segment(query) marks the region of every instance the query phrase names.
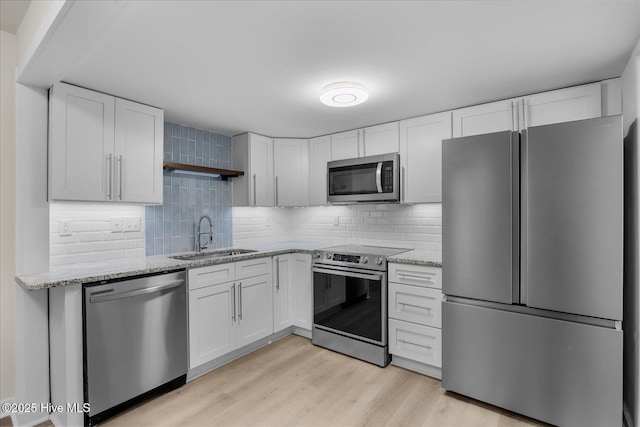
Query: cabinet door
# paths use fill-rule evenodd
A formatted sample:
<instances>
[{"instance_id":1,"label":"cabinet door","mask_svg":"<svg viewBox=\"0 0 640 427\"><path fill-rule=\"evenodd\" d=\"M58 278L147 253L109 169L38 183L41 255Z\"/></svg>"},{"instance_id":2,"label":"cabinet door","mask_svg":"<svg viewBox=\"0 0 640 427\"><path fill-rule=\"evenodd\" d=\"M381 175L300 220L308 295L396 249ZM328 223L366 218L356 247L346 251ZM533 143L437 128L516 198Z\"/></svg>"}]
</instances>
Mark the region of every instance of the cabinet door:
<instances>
[{"instance_id":1,"label":"cabinet door","mask_svg":"<svg viewBox=\"0 0 640 427\"><path fill-rule=\"evenodd\" d=\"M405 285L391 282L389 285L389 297L388 314L389 318L406 321L432 327L441 328L441 310L442 294L441 290L437 289L415 286Z\"/></svg>"},{"instance_id":2,"label":"cabinet door","mask_svg":"<svg viewBox=\"0 0 640 427\"><path fill-rule=\"evenodd\" d=\"M512 99L508 100L500 101L464 108L453 111L453 137L458 137L490 133L508 130L518 130L518 116L517 111L519 99Z\"/></svg>"},{"instance_id":3,"label":"cabinet door","mask_svg":"<svg viewBox=\"0 0 640 427\"><path fill-rule=\"evenodd\" d=\"M254 206L274 206L273 187L274 182L273 165L273 139L261 135L249 134L249 149L250 165L249 169L250 177L250 204Z\"/></svg>"},{"instance_id":4,"label":"cabinet door","mask_svg":"<svg viewBox=\"0 0 640 427\"><path fill-rule=\"evenodd\" d=\"M595 83L584 85L536 94L523 98L521 102L522 112L521 129L528 127L601 117L601 83Z\"/></svg>"},{"instance_id":5,"label":"cabinet door","mask_svg":"<svg viewBox=\"0 0 640 427\"><path fill-rule=\"evenodd\" d=\"M365 128L362 130L363 142L362 156L367 156L399 152L399 122L392 122Z\"/></svg>"},{"instance_id":6,"label":"cabinet door","mask_svg":"<svg viewBox=\"0 0 640 427\"><path fill-rule=\"evenodd\" d=\"M359 140L359 130L354 130L350 131L344 132L331 135L331 160L339 160L360 157Z\"/></svg>"},{"instance_id":7,"label":"cabinet door","mask_svg":"<svg viewBox=\"0 0 640 427\"><path fill-rule=\"evenodd\" d=\"M274 163L275 185L275 202L276 206L284 207L307 206L309 203L309 155L308 140L304 139L274 139Z\"/></svg>"},{"instance_id":8,"label":"cabinet door","mask_svg":"<svg viewBox=\"0 0 640 427\"><path fill-rule=\"evenodd\" d=\"M115 176L116 200L141 203L154 203L161 204L163 197L163 110L121 99L116 99L115 110Z\"/></svg>"},{"instance_id":9,"label":"cabinet door","mask_svg":"<svg viewBox=\"0 0 640 427\"><path fill-rule=\"evenodd\" d=\"M393 319L389 319L389 351L391 354L437 367L442 367L442 337L440 329Z\"/></svg>"},{"instance_id":10,"label":"cabinet door","mask_svg":"<svg viewBox=\"0 0 640 427\"><path fill-rule=\"evenodd\" d=\"M115 98L110 96L69 85L60 83L52 86L50 99L49 144L49 198L53 200L104 201L113 200L114 130L114 120Z\"/></svg>"},{"instance_id":11,"label":"cabinet door","mask_svg":"<svg viewBox=\"0 0 640 427\"><path fill-rule=\"evenodd\" d=\"M312 308L313 304L312 297L311 255L295 254L293 257L293 262L291 272L291 285L293 292L293 324L298 327L310 330L312 329Z\"/></svg>"},{"instance_id":12,"label":"cabinet door","mask_svg":"<svg viewBox=\"0 0 640 427\"><path fill-rule=\"evenodd\" d=\"M451 138L451 112L436 114L400 121L400 150L402 203L441 202L442 198L442 139Z\"/></svg>"},{"instance_id":13,"label":"cabinet door","mask_svg":"<svg viewBox=\"0 0 640 427\"><path fill-rule=\"evenodd\" d=\"M238 310L238 323L237 346L241 347L256 341L273 333L272 277L271 274L248 278L237 282L238 294L237 304Z\"/></svg>"},{"instance_id":14,"label":"cabinet door","mask_svg":"<svg viewBox=\"0 0 640 427\"><path fill-rule=\"evenodd\" d=\"M274 332L280 331L292 325L292 307L293 303L292 298L292 268L294 261L291 255L282 255L273 258L273 279L274 283L273 290L273 324Z\"/></svg>"},{"instance_id":15,"label":"cabinet door","mask_svg":"<svg viewBox=\"0 0 640 427\"><path fill-rule=\"evenodd\" d=\"M327 187L328 183L327 172L327 162L331 160L331 136L322 136L324 137L313 138L309 140L309 205L313 206L322 205L327 205Z\"/></svg>"},{"instance_id":16,"label":"cabinet door","mask_svg":"<svg viewBox=\"0 0 640 427\"><path fill-rule=\"evenodd\" d=\"M189 355L190 361L189 365L191 369L225 354L236 348L236 333L237 315L234 301L236 292L234 283L225 283L189 291Z\"/></svg>"}]
</instances>

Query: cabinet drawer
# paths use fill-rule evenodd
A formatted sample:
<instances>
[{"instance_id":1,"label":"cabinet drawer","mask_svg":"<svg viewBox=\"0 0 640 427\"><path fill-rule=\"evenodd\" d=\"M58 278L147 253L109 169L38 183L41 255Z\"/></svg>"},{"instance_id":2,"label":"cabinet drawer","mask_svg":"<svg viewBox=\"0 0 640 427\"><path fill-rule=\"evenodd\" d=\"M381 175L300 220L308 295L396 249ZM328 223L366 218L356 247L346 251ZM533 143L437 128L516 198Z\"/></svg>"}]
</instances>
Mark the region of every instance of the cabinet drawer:
<instances>
[{"instance_id":1,"label":"cabinet drawer","mask_svg":"<svg viewBox=\"0 0 640 427\"><path fill-rule=\"evenodd\" d=\"M393 319L389 319L389 352L394 355L398 356L437 367L441 367L441 330L439 329Z\"/></svg>"},{"instance_id":2,"label":"cabinet drawer","mask_svg":"<svg viewBox=\"0 0 640 427\"><path fill-rule=\"evenodd\" d=\"M388 263L389 273L388 281L393 282L410 285L423 286L440 289L442 288L441 272L442 268L408 264Z\"/></svg>"},{"instance_id":3,"label":"cabinet drawer","mask_svg":"<svg viewBox=\"0 0 640 427\"><path fill-rule=\"evenodd\" d=\"M236 262L236 280L239 280L247 278L271 273L272 269L272 257L265 257L263 258L253 259L242 261Z\"/></svg>"},{"instance_id":4,"label":"cabinet drawer","mask_svg":"<svg viewBox=\"0 0 640 427\"><path fill-rule=\"evenodd\" d=\"M235 263L227 263L225 264L219 264L205 267L190 269L188 271L188 286L189 290L193 290L212 285L233 281L235 277Z\"/></svg>"},{"instance_id":5,"label":"cabinet drawer","mask_svg":"<svg viewBox=\"0 0 640 427\"><path fill-rule=\"evenodd\" d=\"M427 326L441 328L441 310L442 294L439 289L393 283L389 283L389 305L388 316L395 319L407 321Z\"/></svg>"}]
</instances>

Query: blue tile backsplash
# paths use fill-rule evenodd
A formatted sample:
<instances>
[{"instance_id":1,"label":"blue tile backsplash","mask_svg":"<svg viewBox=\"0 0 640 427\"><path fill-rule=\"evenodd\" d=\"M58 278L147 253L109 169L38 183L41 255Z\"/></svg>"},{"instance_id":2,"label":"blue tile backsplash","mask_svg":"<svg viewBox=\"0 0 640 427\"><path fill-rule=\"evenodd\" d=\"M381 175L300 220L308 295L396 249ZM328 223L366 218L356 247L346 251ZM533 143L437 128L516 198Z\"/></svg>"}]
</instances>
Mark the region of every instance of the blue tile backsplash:
<instances>
[{"instance_id":1,"label":"blue tile backsplash","mask_svg":"<svg viewBox=\"0 0 640 427\"><path fill-rule=\"evenodd\" d=\"M222 181L220 177L197 176L181 174L165 170L163 178L163 206L145 206L145 244L147 256L194 251L197 223L202 215L209 215L213 221L214 239L209 248L229 247L232 245L232 226L231 181ZM229 137L182 125L164 122L164 160L195 165L231 169L231 138ZM203 224L205 231L208 225Z\"/></svg>"}]
</instances>

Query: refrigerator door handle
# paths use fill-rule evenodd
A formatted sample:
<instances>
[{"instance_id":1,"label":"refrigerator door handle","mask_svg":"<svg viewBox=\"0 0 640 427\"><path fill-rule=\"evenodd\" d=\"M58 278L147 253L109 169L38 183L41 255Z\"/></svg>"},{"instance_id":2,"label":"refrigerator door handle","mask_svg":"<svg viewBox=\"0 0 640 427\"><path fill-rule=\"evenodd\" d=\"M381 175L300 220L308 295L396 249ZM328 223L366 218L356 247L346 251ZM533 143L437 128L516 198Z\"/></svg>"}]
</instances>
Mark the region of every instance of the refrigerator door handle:
<instances>
[{"instance_id":1,"label":"refrigerator door handle","mask_svg":"<svg viewBox=\"0 0 640 427\"><path fill-rule=\"evenodd\" d=\"M520 258L519 262L520 270L520 276L519 280L520 284L519 304L527 305L527 193L527 173L528 169L527 162L527 155L528 139L527 130L523 130L520 135L520 147L521 169L520 174L521 178L520 183Z\"/></svg>"}]
</instances>

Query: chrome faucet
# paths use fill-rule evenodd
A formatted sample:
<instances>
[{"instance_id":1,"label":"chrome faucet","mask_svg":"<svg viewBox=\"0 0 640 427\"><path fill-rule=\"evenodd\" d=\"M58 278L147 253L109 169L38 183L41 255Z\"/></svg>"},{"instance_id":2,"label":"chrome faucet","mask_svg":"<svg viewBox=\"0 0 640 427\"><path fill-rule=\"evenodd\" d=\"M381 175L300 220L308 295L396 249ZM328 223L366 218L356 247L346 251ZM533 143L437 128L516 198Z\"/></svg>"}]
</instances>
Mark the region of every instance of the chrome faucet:
<instances>
[{"instance_id":1,"label":"chrome faucet","mask_svg":"<svg viewBox=\"0 0 640 427\"><path fill-rule=\"evenodd\" d=\"M210 245L208 244L213 242L213 238L212 221L208 215L204 215L200 218L197 229L196 242L196 251L199 252L203 249L207 248ZM202 232L201 230L202 222L205 218L209 223L209 232ZM201 237L204 235L208 235L207 239L206 244L202 245L202 241Z\"/></svg>"}]
</instances>

